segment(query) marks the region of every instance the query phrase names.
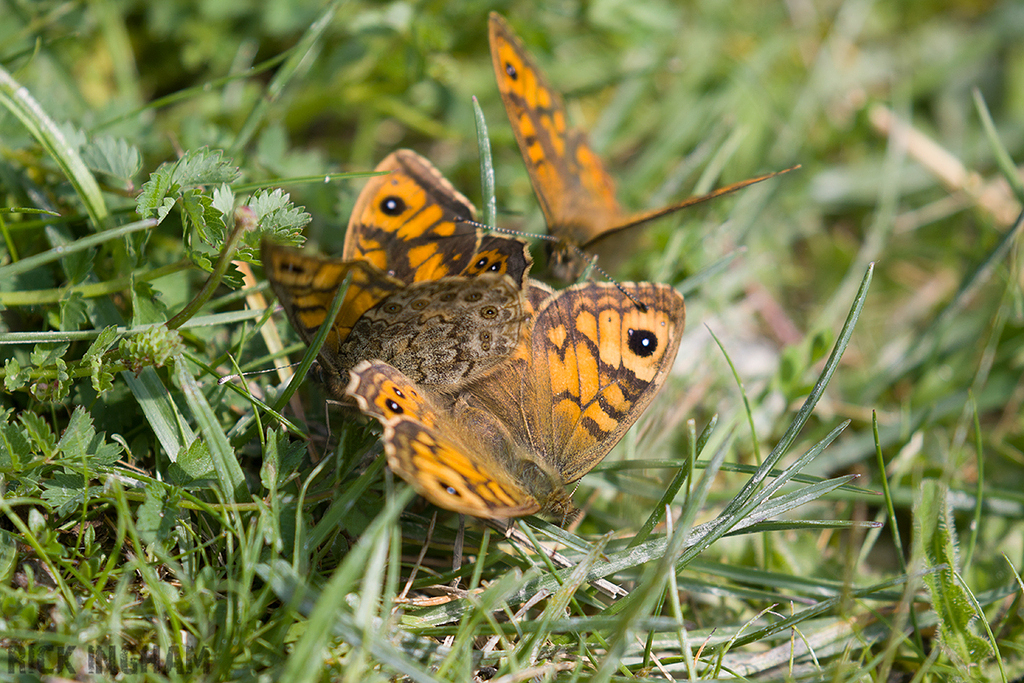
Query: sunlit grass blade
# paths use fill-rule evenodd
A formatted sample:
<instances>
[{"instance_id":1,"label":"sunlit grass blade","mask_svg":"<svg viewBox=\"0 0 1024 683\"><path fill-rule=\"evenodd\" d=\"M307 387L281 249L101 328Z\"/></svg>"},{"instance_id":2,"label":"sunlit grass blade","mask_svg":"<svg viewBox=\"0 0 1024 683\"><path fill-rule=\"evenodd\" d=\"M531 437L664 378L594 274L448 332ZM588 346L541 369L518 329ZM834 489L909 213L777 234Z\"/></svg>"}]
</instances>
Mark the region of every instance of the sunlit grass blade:
<instances>
[{"instance_id":1,"label":"sunlit grass blade","mask_svg":"<svg viewBox=\"0 0 1024 683\"><path fill-rule=\"evenodd\" d=\"M84 163L76 147L69 142L56 123L29 91L14 80L10 73L0 65L0 104L14 115L54 160L74 187L97 231L106 229L109 213L102 194L93 174Z\"/></svg>"}]
</instances>

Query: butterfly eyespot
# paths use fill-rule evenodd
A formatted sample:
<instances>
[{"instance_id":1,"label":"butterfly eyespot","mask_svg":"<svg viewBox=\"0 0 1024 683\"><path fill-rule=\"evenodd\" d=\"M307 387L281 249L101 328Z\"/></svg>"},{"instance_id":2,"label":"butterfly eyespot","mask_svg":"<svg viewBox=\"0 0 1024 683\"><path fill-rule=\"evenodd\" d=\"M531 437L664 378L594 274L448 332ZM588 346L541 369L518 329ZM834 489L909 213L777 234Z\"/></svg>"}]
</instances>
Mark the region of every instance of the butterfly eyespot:
<instances>
[{"instance_id":1,"label":"butterfly eyespot","mask_svg":"<svg viewBox=\"0 0 1024 683\"><path fill-rule=\"evenodd\" d=\"M484 297L482 293L478 291L474 291L466 295L465 300L469 302L474 302L478 301Z\"/></svg>"},{"instance_id":2,"label":"butterfly eyespot","mask_svg":"<svg viewBox=\"0 0 1024 683\"><path fill-rule=\"evenodd\" d=\"M514 65L509 62L506 62L505 67L505 71L509 78L513 80L518 80L518 74L516 69Z\"/></svg>"},{"instance_id":3,"label":"butterfly eyespot","mask_svg":"<svg viewBox=\"0 0 1024 683\"><path fill-rule=\"evenodd\" d=\"M486 269L491 272L501 272L503 264L499 261L495 261Z\"/></svg>"},{"instance_id":4,"label":"butterfly eyespot","mask_svg":"<svg viewBox=\"0 0 1024 683\"><path fill-rule=\"evenodd\" d=\"M638 357L645 358L650 356L656 352L658 347L658 338L654 333L648 330L639 330L629 329L627 345L631 352Z\"/></svg>"},{"instance_id":5,"label":"butterfly eyespot","mask_svg":"<svg viewBox=\"0 0 1024 683\"><path fill-rule=\"evenodd\" d=\"M405 212L406 208L406 203L400 197L394 196L389 196L381 199L379 206L381 211L388 216L399 216Z\"/></svg>"},{"instance_id":6,"label":"butterfly eyespot","mask_svg":"<svg viewBox=\"0 0 1024 683\"><path fill-rule=\"evenodd\" d=\"M385 405L387 409L394 413L399 414L404 413L404 409L395 401L389 398L390 399L385 399Z\"/></svg>"},{"instance_id":7,"label":"butterfly eyespot","mask_svg":"<svg viewBox=\"0 0 1024 683\"><path fill-rule=\"evenodd\" d=\"M486 306L480 310L480 314L483 318L488 319L492 319L497 317L499 312L497 306L490 305Z\"/></svg>"},{"instance_id":8,"label":"butterfly eyespot","mask_svg":"<svg viewBox=\"0 0 1024 683\"><path fill-rule=\"evenodd\" d=\"M443 302L448 302L453 300L457 296L456 292L446 292L439 297L439 300Z\"/></svg>"},{"instance_id":9,"label":"butterfly eyespot","mask_svg":"<svg viewBox=\"0 0 1024 683\"><path fill-rule=\"evenodd\" d=\"M410 306L413 310L418 310L416 311L422 310L428 306L429 302L425 299L419 299L412 302Z\"/></svg>"},{"instance_id":10,"label":"butterfly eyespot","mask_svg":"<svg viewBox=\"0 0 1024 683\"><path fill-rule=\"evenodd\" d=\"M493 269L495 265L488 266L489 259L486 257L481 257L474 266L474 269L478 270L482 270L486 268Z\"/></svg>"},{"instance_id":11,"label":"butterfly eyespot","mask_svg":"<svg viewBox=\"0 0 1024 683\"><path fill-rule=\"evenodd\" d=\"M384 304L383 311L389 314L394 314L400 312L402 308L400 304L392 302Z\"/></svg>"},{"instance_id":12,"label":"butterfly eyespot","mask_svg":"<svg viewBox=\"0 0 1024 683\"><path fill-rule=\"evenodd\" d=\"M445 486L445 492L449 495L457 497L460 497L458 492L454 487L450 486Z\"/></svg>"},{"instance_id":13,"label":"butterfly eyespot","mask_svg":"<svg viewBox=\"0 0 1024 683\"><path fill-rule=\"evenodd\" d=\"M491 340L492 336L490 332L486 331L481 331L480 336L481 341L488 342Z\"/></svg>"},{"instance_id":14,"label":"butterfly eyespot","mask_svg":"<svg viewBox=\"0 0 1024 683\"><path fill-rule=\"evenodd\" d=\"M293 263L286 263L282 265L282 270L295 274L302 274L306 272L306 270L301 264Z\"/></svg>"}]
</instances>

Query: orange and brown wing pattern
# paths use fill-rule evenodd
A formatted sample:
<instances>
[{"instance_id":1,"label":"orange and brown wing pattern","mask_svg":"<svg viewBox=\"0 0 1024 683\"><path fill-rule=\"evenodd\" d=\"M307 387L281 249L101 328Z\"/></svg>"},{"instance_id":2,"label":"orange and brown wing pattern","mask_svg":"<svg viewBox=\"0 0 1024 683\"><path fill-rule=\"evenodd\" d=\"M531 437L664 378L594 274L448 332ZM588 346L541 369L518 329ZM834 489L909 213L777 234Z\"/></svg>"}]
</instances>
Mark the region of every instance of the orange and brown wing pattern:
<instances>
[{"instance_id":1,"label":"orange and brown wing pattern","mask_svg":"<svg viewBox=\"0 0 1024 683\"><path fill-rule=\"evenodd\" d=\"M622 210L616 198L614 182L582 131L568 128L565 108L560 94L552 88L519 39L500 15L491 12L489 23L490 46L494 70L501 95L530 177L546 220L549 233L577 244L585 243L621 220Z\"/></svg>"},{"instance_id":2,"label":"orange and brown wing pattern","mask_svg":"<svg viewBox=\"0 0 1024 683\"><path fill-rule=\"evenodd\" d=\"M404 283L385 274L366 262L327 258L309 254L297 249L266 242L262 244L261 256L267 278L294 328L306 343L311 342L325 321L337 293L346 276L351 272L352 278L340 311L325 342L321 355L330 362L360 317L386 297L404 288Z\"/></svg>"},{"instance_id":3,"label":"orange and brown wing pattern","mask_svg":"<svg viewBox=\"0 0 1024 683\"><path fill-rule=\"evenodd\" d=\"M343 254L344 260L364 260L406 283L458 275L471 264L478 250L479 236L476 227L459 221L474 219L474 206L449 183L428 160L409 150L398 150L387 157L377 166L376 171L389 171L388 175L372 177L359 196L349 222Z\"/></svg>"},{"instance_id":4,"label":"orange and brown wing pattern","mask_svg":"<svg viewBox=\"0 0 1024 683\"><path fill-rule=\"evenodd\" d=\"M496 373L471 386L462 396L469 405L494 417L503 427L509 450L517 455L517 462L538 462L556 473L560 484L569 484L583 476L604 457L645 410L665 380L678 351L684 325L685 309L682 295L669 286L650 283L621 283L627 294L647 307L643 312L613 283L584 283L541 297L545 289L531 287L537 296L528 297L537 307L533 328Z\"/></svg>"},{"instance_id":5,"label":"orange and brown wing pattern","mask_svg":"<svg viewBox=\"0 0 1024 683\"><path fill-rule=\"evenodd\" d=\"M477 251L471 262L461 274L468 276L476 276L488 273L508 275L519 287L523 287L533 262L529 252L527 243L521 239L509 236L492 234L482 234Z\"/></svg>"},{"instance_id":6,"label":"orange and brown wing pattern","mask_svg":"<svg viewBox=\"0 0 1024 683\"><path fill-rule=\"evenodd\" d=\"M539 384L537 393L550 396L550 410L538 411L537 420L551 419L542 432L550 440L541 447L550 454L565 483L573 482L595 466L639 417L659 390L676 357L684 326L685 309L682 295L670 286L650 283L625 283L621 285L634 300L643 302L647 310L641 310L613 283L585 283L568 288L549 298L538 312L532 335L532 376Z\"/></svg>"},{"instance_id":7,"label":"orange and brown wing pattern","mask_svg":"<svg viewBox=\"0 0 1024 683\"><path fill-rule=\"evenodd\" d=\"M538 512L540 505L487 451L485 446L475 442L467 429L454 426L428 396L409 379L390 365L377 361L364 361L352 369L346 393L354 399L362 412L380 421L384 428L383 438L389 466L423 496L436 505L464 514L487 518L509 518Z\"/></svg>"}]
</instances>

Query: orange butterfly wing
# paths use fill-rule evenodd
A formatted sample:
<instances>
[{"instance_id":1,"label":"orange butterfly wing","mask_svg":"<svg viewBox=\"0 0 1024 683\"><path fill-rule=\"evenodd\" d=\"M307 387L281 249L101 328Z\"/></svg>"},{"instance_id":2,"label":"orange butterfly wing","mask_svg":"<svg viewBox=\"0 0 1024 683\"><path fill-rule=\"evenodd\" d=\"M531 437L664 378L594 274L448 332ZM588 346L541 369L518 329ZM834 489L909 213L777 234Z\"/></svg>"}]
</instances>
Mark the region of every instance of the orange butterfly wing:
<instances>
[{"instance_id":1,"label":"orange butterfly wing","mask_svg":"<svg viewBox=\"0 0 1024 683\"><path fill-rule=\"evenodd\" d=\"M471 263L480 239L476 227L458 221L474 219L475 207L461 194L424 158L409 150L398 150L384 159L375 170L390 172L386 175L371 178L358 197L348 225L342 258L346 260L363 260L407 283L460 274Z\"/></svg>"},{"instance_id":2,"label":"orange butterfly wing","mask_svg":"<svg viewBox=\"0 0 1024 683\"><path fill-rule=\"evenodd\" d=\"M583 244L622 221L623 211L616 198L614 182L582 131L568 128L566 111L560 94L551 87L518 38L500 15L492 12L489 19L489 32L492 61L500 93L548 226L549 233L577 244Z\"/></svg>"},{"instance_id":3,"label":"orange butterfly wing","mask_svg":"<svg viewBox=\"0 0 1024 683\"><path fill-rule=\"evenodd\" d=\"M461 513L486 518L505 518L527 515L541 510L537 500L517 482L495 458L486 445L476 439L476 425L454 420L437 405L438 397L428 394L395 368L381 361L363 361L352 369L346 394L355 400L361 412L378 420L384 428L383 440L389 467L435 505Z\"/></svg>"},{"instance_id":4,"label":"orange butterfly wing","mask_svg":"<svg viewBox=\"0 0 1024 683\"><path fill-rule=\"evenodd\" d=\"M469 403L495 416L504 425L522 453L535 453L539 460L556 469L565 485L574 482L595 466L612 448L652 401L672 366L681 341L685 317L684 297L668 285L648 283L621 283L628 294L647 306L643 312L614 283L586 283L555 292L539 305L531 336L500 371L470 389Z\"/></svg>"},{"instance_id":5,"label":"orange butterfly wing","mask_svg":"<svg viewBox=\"0 0 1024 683\"><path fill-rule=\"evenodd\" d=\"M559 93L550 86L520 40L501 16L492 12L489 19L489 32L492 61L500 93L546 221L549 234L562 241L562 246L552 254L555 274L562 279L573 279L584 263L566 247L593 248L595 242L620 231L640 225L688 207L732 192L795 169L800 166L738 182L699 196L694 196L668 206L628 215L617 201L614 182L581 130L568 128L564 104ZM616 245L611 245L603 251L607 257L616 255Z\"/></svg>"},{"instance_id":6,"label":"orange butterfly wing","mask_svg":"<svg viewBox=\"0 0 1024 683\"><path fill-rule=\"evenodd\" d=\"M475 207L425 158L410 150L403 149L390 154L375 169L389 174L371 178L358 197L348 226L342 259L347 260L363 260L407 283L458 275L477 275L485 272L507 274L521 285L532 264L526 244L522 239L500 235L482 235L476 227L462 221L475 219Z\"/></svg>"}]
</instances>

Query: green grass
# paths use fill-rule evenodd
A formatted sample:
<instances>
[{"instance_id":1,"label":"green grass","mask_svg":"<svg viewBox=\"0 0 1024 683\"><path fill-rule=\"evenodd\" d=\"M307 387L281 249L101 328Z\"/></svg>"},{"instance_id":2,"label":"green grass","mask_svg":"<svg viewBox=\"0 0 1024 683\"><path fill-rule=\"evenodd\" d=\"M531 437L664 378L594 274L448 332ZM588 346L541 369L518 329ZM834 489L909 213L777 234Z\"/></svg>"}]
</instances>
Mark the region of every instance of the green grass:
<instances>
[{"instance_id":1,"label":"green grass","mask_svg":"<svg viewBox=\"0 0 1024 683\"><path fill-rule=\"evenodd\" d=\"M32 681L51 673L128 679L467 680L479 670L505 681L705 678L872 680L1014 679L1024 672L1021 613L1024 317L1017 213L1024 194L1012 160L1024 157L1024 13L1013 3L620 3L340 3L228 0L70 3L0 1L0 354L5 364L0 450L0 678ZM529 517L508 534L427 506L385 468L375 426L324 406L323 387L306 381L292 400L276 374L219 384L218 377L303 357L283 316L264 313L265 282L245 289L237 262L255 262L262 233L293 241L301 231L323 252L339 253L361 174L398 146L419 150L483 207L474 95L490 133L499 225L538 232L543 223L494 84L486 37L487 11L508 16L615 174L624 206L637 210L798 163L801 170L651 225L616 277L671 282L687 295L688 325L676 370L638 425L573 494L586 515L572 531Z\"/></svg>"}]
</instances>

